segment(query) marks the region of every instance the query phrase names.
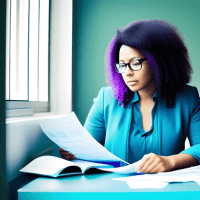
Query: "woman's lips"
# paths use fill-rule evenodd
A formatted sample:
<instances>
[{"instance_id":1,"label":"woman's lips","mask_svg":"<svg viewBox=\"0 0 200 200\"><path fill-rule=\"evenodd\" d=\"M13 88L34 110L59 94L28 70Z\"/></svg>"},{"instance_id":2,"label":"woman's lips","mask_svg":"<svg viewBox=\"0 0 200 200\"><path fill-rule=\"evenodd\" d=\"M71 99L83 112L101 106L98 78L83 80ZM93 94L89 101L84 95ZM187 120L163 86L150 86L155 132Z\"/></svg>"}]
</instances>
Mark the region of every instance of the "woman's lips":
<instances>
[{"instance_id":1,"label":"woman's lips","mask_svg":"<svg viewBox=\"0 0 200 200\"><path fill-rule=\"evenodd\" d=\"M129 84L127 85L132 86L136 84L136 81L132 81L127 83Z\"/></svg>"}]
</instances>

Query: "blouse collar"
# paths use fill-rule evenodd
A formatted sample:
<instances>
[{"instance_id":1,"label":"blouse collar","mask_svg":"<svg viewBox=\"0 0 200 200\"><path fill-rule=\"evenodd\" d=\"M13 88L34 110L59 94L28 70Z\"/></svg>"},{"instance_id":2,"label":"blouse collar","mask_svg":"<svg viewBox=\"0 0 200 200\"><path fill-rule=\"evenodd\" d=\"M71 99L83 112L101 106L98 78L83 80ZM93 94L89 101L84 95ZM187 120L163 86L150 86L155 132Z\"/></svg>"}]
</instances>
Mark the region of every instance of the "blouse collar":
<instances>
[{"instance_id":1,"label":"blouse collar","mask_svg":"<svg viewBox=\"0 0 200 200\"><path fill-rule=\"evenodd\" d=\"M139 101L139 96L137 91L135 92L133 92L133 96L132 103L134 103L138 101ZM156 91L158 90L156 90L152 98L152 99L154 102L160 99L160 94Z\"/></svg>"}]
</instances>

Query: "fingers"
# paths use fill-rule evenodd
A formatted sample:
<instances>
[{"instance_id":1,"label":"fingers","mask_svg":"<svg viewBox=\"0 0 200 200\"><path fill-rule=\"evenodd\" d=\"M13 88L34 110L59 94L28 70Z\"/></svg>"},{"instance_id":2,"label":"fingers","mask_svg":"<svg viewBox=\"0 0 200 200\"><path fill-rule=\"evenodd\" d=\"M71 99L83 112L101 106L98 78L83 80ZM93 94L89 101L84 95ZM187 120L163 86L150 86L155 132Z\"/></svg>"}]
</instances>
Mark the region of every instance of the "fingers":
<instances>
[{"instance_id":1,"label":"fingers","mask_svg":"<svg viewBox=\"0 0 200 200\"><path fill-rule=\"evenodd\" d=\"M65 149L59 148L60 153L62 158L68 160L72 160L77 158L72 154L70 152L63 150Z\"/></svg>"},{"instance_id":2,"label":"fingers","mask_svg":"<svg viewBox=\"0 0 200 200\"><path fill-rule=\"evenodd\" d=\"M157 173L157 172L159 169L159 165L160 161L159 156L153 153L149 153L151 154L144 155L139 166L136 171L139 173L139 172L150 173Z\"/></svg>"},{"instance_id":3,"label":"fingers","mask_svg":"<svg viewBox=\"0 0 200 200\"><path fill-rule=\"evenodd\" d=\"M155 168L153 168L151 172L148 173L155 173L164 172L165 170L165 168L161 165L163 164L157 164L159 165L155 166Z\"/></svg>"},{"instance_id":4,"label":"fingers","mask_svg":"<svg viewBox=\"0 0 200 200\"><path fill-rule=\"evenodd\" d=\"M144 155L140 162L140 163L137 169L136 170L138 173L143 172L145 172L145 170L151 162L150 158L152 157L148 154L146 155Z\"/></svg>"}]
</instances>

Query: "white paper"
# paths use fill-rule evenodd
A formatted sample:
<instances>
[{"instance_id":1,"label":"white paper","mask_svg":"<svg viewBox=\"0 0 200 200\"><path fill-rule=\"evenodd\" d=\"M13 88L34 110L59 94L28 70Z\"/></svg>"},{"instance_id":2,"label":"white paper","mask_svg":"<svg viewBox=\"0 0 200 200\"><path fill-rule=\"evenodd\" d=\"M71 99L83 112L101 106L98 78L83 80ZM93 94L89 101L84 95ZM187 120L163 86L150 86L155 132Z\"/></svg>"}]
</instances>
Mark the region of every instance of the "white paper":
<instances>
[{"instance_id":1,"label":"white paper","mask_svg":"<svg viewBox=\"0 0 200 200\"><path fill-rule=\"evenodd\" d=\"M180 176L185 175L189 175L191 176L195 174L195 175L200 173L200 165L192 167L191 167L177 170L168 172L161 172L157 174L154 175L159 176L169 176L169 175L173 176L182 175Z\"/></svg>"},{"instance_id":2,"label":"white paper","mask_svg":"<svg viewBox=\"0 0 200 200\"><path fill-rule=\"evenodd\" d=\"M169 184L165 182L155 181L127 181L128 186L132 189L139 189L150 188L161 189L168 185Z\"/></svg>"},{"instance_id":3,"label":"white paper","mask_svg":"<svg viewBox=\"0 0 200 200\"><path fill-rule=\"evenodd\" d=\"M137 189L138 188L149 188L154 187L156 188L157 183L161 182L164 187L164 183L169 184L167 183L176 182L188 182L193 181L200 185L200 166L194 166L196 167L184 168L186 169L177 170L170 172L164 172L156 174L148 174L132 176L120 178L114 178L114 180L122 181L126 181L128 185L132 188L137 187L134 185L137 185L136 183L138 183ZM148 187L148 183L153 185L149 185L149 187ZM144 184L144 185L142 184L143 182Z\"/></svg>"},{"instance_id":4,"label":"white paper","mask_svg":"<svg viewBox=\"0 0 200 200\"><path fill-rule=\"evenodd\" d=\"M80 159L94 161L119 161L129 164L111 153L104 147L93 138L81 124L76 116L74 112L73 112L68 115L64 117L61 118L47 119L40 122L40 125L45 134L55 143L66 151L68 151L75 155L77 159Z\"/></svg>"},{"instance_id":5,"label":"white paper","mask_svg":"<svg viewBox=\"0 0 200 200\"><path fill-rule=\"evenodd\" d=\"M171 183L172 182L181 182L198 181L196 182L200 181L200 174L199 174L195 176L159 176L147 174L143 175L134 176L119 178L115 178L115 180L124 181L159 181Z\"/></svg>"},{"instance_id":6,"label":"white paper","mask_svg":"<svg viewBox=\"0 0 200 200\"><path fill-rule=\"evenodd\" d=\"M200 181L196 181L197 184L200 185Z\"/></svg>"}]
</instances>

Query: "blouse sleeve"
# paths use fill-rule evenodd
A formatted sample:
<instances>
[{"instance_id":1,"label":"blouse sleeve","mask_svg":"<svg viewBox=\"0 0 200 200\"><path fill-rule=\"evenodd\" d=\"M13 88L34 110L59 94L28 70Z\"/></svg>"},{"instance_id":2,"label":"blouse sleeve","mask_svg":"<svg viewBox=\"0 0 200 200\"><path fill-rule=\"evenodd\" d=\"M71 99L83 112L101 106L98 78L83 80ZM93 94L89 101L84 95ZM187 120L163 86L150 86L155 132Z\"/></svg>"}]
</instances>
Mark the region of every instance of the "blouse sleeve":
<instances>
[{"instance_id":1,"label":"blouse sleeve","mask_svg":"<svg viewBox=\"0 0 200 200\"><path fill-rule=\"evenodd\" d=\"M190 106L191 110L190 119L190 125L188 135L188 137L190 144L191 147L181 152L181 154L184 153L190 154L192 156L196 159L197 159L200 164L200 100L198 92L196 88L194 88L195 90L193 95L191 95L191 102Z\"/></svg>"},{"instance_id":2,"label":"blouse sleeve","mask_svg":"<svg viewBox=\"0 0 200 200\"><path fill-rule=\"evenodd\" d=\"M87 117L85 122L84 127L93 137L95 139L101 144L104 145L105 139L106 130L105 132L104 112L104 88L101 88L97 97L98 98L93 99L94 104L92 106Z\"/></svg>"}]
</instances>

